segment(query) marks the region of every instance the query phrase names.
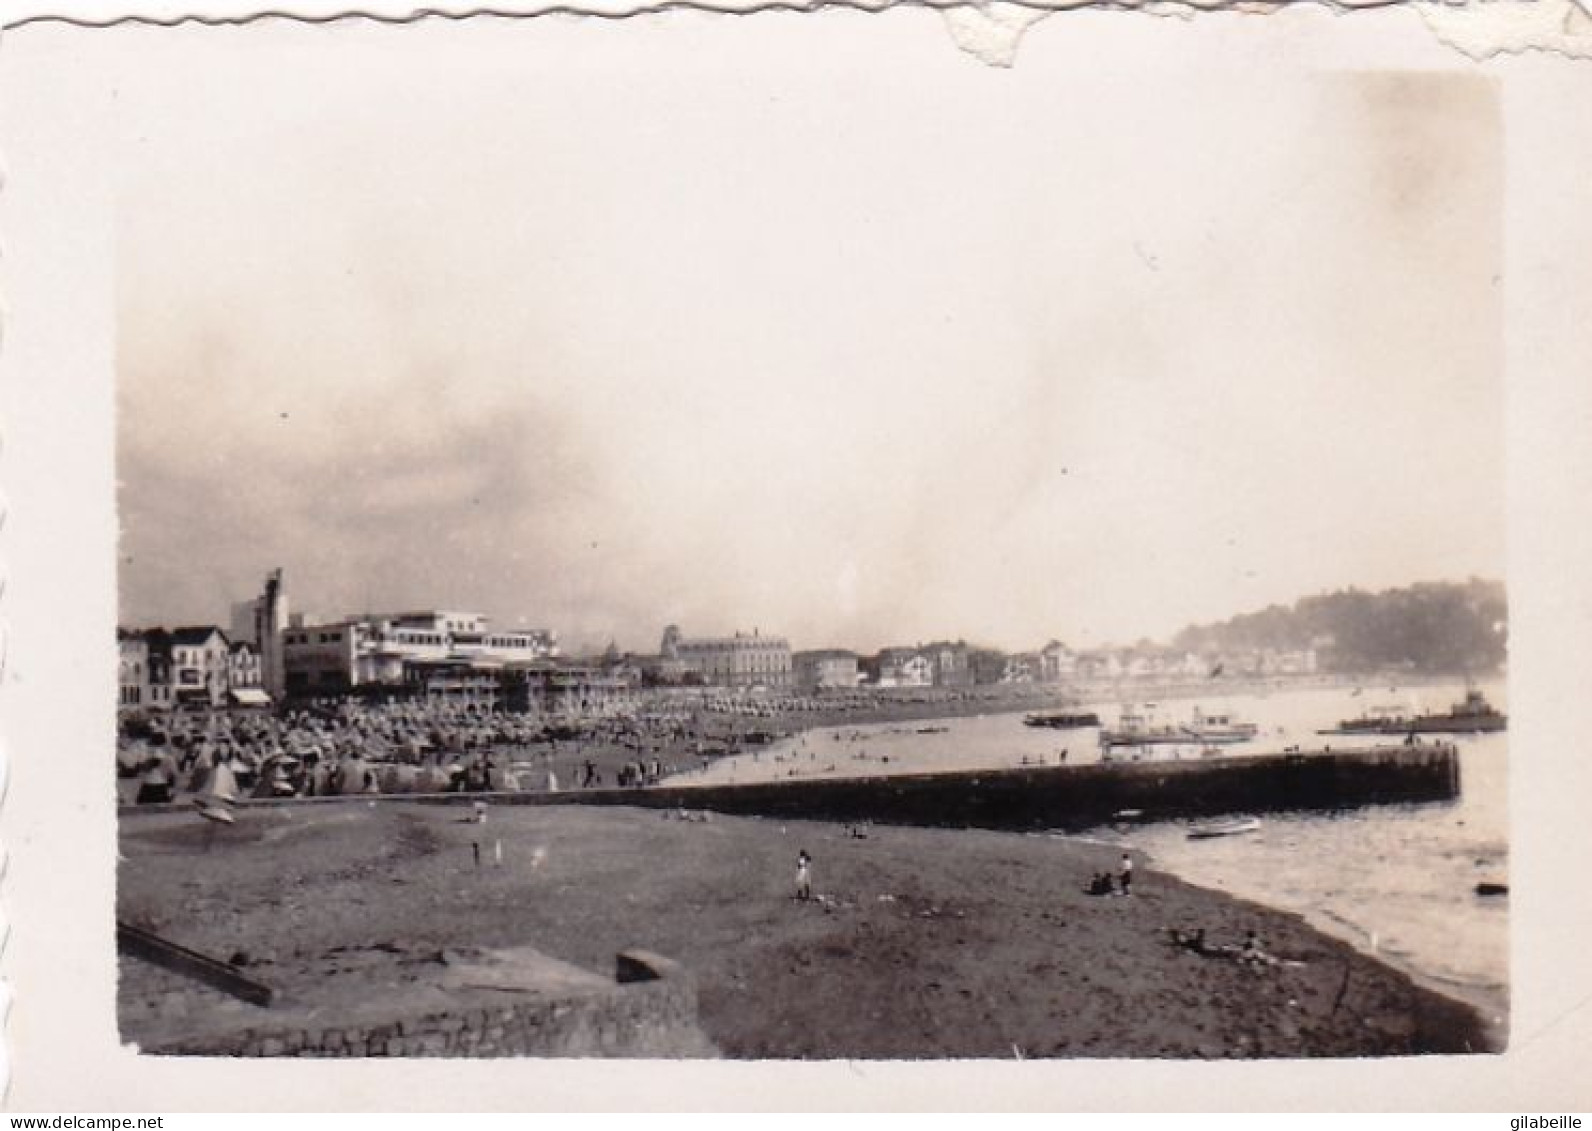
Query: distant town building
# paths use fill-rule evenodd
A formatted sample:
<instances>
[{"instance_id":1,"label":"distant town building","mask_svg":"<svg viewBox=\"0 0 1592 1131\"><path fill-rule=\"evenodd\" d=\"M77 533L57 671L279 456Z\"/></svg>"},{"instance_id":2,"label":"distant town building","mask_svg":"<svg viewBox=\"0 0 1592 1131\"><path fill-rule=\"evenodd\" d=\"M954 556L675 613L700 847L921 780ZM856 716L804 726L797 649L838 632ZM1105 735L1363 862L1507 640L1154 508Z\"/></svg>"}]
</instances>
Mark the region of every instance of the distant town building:
<instances>
[{"instance_id":1,"label":"distant town building","mask_svg":"<svg viewBox=\"0 0 1592 1131\"><path fill-rule=\"evenodd\" d=\"M1117 653L1103 650L1092 650L1077 654L1075 662L1077 678L1094 681L1118 679L1124 674L1121 660Z\"/></svg>"},{"instance_id":2,"label":"distant town building","mask_svg":"<svg viewBox=\"0 0 1592 1131\"><path fill-rule=\"evenodd\" d=\"M644 683L651 686L678 686L686 684L700 685L703 681L699 666L693 661L682 657L679 647L683 634L678 626L670 625L664 631L657 656L634 656L633 660L640 669Z\"/></svg>"},{"instance_id":3,"label":"distant town building","mask_svg":"<svg viewBox=\"0 0 1592 1131\"><path fill-rule=\"evenodd\" d=\"M1007 658L1006 653L997 649L985 648L970 649L969 664L975 684L986 685L999 683L1004 673Z\"/></svg>"},{"instance_id":4,"label":"distant town building","mask_svg":"<svg viewBox=\"0 0 1592 1131\"><path fill-rule=\"evenodd\" d=\"M1045 682L1057 682L1075 678L1078 673L1078 655L1065 645L1052 639L1039 653L1040 663L1040 679Z\"/></svg>"},{"instance_id":5,"label":"distant town building","mask_svg":"<svg viewBox=\"0 0 1592 1131\"><path fill-rule=\"evenodd\" d=\"M1043 669L1041 654L1036 651L1010 654L1006 659L1001 679L1002 683L1025 684L1040 682Z\"/></svg>"},{"instance_id":6,"label":"distant town building","mask_svg":"<svg viewBox=\"0 0 1592 1131\"><path fill-rule=\"evenodd\" d=\"M737 688L764 687L771 689L789 689L793 684L792 654L787 640L781 637L763 636L756 629L752 634L737 633L731 637L701 638L684 638L674 625L664 636L663 653L673 652L675 657L689 665L707 685Z\"/></svg>"},{"instance_id":7,"label":"distant town building","mask_svg":"<svg viewBox=\"0 0 1592 1131\"><path fill-rule=\"evenodd\" d=\"M836 649L796 651L792 658L795 688L806 694L829 690L856 689L859 675L858 658L854 652Z\"/></svg>"},{"instance_id":8,"label":"distant town building","mask_svg":"<svg viewBox=\"0 0 1592 1131\"><path fill-rule=\"evenodd\" d=\"M639 658L627 653L621 653L616 644L612 640L600 658L598 667L603 676L610 677L622 685L633 688L640 688L646 681L644 658Z\"/></svg>"},{"instance_id":9,"label":"distant town building","mask_svg":"<svg viewBox=\"0 0 1592 1131\"><path fill-rule=\"evenodd\" d=\"M934 665L930 657L917 648L901 647L888 647L881 650L867 662L869 681L882 688L911 687L928 687L934 684Z\"/></svg>"},{"instance_id":10,"label":"distant town building","mask_svg":"<svg viewBox=\"0 0 1592 1131\"><path fill-rule=\"evenodd\" d=\"M937 687L969 687L975 682L971 661L971 652L964 641L948 642L941 641L918 647L918 651L927 658L930 664L932 684Z\"/></svg>"}]
</instances>

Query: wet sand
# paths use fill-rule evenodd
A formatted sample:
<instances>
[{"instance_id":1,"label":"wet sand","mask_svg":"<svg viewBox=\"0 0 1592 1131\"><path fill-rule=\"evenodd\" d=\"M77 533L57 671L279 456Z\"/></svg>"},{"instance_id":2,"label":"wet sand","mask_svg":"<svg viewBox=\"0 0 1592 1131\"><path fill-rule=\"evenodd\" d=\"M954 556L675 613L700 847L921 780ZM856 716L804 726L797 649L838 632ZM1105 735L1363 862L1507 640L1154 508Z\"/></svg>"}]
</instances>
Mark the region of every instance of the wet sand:
<instances>
[{"instance_id":1,"label":"wet sand","mask_svg":"<svg viewBox=\"0 0 1592 1131\"><path fill-rule=\"evenodd\" d=\"M857 1058L1133 1056L1210 1057L1348 1056L1485 1051L1486 1034L1474 1012L1287 915L1186 884L1140 865L1132 897L1086 896L1091 873L1115 867L1119 852L1109 846L1045 836L890 827L859 830L825 823L723 818L687 820L653 811L566 806L493 808L485 825L466 823L466 808L384 800L249 808L228 828L180 812L129 814L122 819L117 914L198 950L244 959L242 970L290 995L310 993L347 956L421 955L456 948L528 945L594 971L609 972L618 951L641 946L680 960L698 981L702 1027L717 1048L730 1057ZM1199 955L1172 944L1167 929L1204 928L1208 942L1237 944L1254 929L1279 965L1253 965ZM174 989L164 975L128 961L121 989L124 1014ZM815 901L794 900L795 858L801 848L813 854ZM473 864L474 840L486 845L484 866ZM490 863L501 840L504 864Z\"/></svg>"}]
</instances>

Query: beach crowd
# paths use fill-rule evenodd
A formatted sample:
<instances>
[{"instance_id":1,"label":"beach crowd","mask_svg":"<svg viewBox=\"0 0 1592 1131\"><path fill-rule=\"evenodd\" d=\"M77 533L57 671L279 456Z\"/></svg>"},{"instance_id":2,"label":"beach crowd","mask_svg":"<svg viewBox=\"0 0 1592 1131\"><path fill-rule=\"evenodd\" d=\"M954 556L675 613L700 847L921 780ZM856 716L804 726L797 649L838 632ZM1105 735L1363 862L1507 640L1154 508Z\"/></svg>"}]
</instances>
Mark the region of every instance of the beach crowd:
<instances>
[{"instance_id":1,"label":"beach crowd","mask_svg":"<svg viewBox=\"0 0 1592 1131\"><path fill-rule=\"evenodd\" d=\"M413 701L371 704L345 700L307 705L279 713L220 710L123 717L119 728L117 763L125 800L143 803L170 801L180 795L199 795L222 786L250 797L305 797L370 793L465 792L648 785L671 772L682 757L701 758L728 749L724 728L694 712L638 712L594 718L553 719L471 705Z\"/></svg>"}]
</instances>

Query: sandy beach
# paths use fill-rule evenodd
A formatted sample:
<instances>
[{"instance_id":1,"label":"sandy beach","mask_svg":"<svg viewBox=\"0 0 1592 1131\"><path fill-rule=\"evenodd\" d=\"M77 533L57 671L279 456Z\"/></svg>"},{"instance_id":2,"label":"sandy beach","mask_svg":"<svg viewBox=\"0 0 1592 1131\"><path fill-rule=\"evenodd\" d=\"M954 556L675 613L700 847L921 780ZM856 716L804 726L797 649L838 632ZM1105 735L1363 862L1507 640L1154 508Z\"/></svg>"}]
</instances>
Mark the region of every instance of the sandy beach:
<instances>
[{"instance_id":1,"label":"sandy beach","mask_svg":"<svg viewBox=\"0 0 1592 1131\"><path fill-rule=\"evenodd\" d=\"M680 961L697 981L702 1028L721 1054L738 1058L1287 1057L1486 1052L1486 1034L1474 1012L1287 915L1184 883L1140 864L1131 897L1085 895L1091 874L1116 866L1119 852L1109 846L1049 836L724 818L687 820L653 811L575 807L494 807L484 825L468 823L466 807L388 800L245 807L234 827L214 826L184 812L126 814L121 823L117 916L224 959L288 996L310 993L350 953L400 957L398 971L448 948L530 946L593 971L610 971L618 951L640 946ZM120 996L124 1039L145 1041L171 1020L169 975L124 961ZM1171 942L1170 929L1204 929L1208 943L1237 945L1253 929L1274 963L1254 964L1201 955ZM803 848L813 856L813 902L793 899L796 855ZM209 991L189 991L188 1009L202 1011ZM475 840L490 846L481 867L472 860Z\"/></svg>"}]
</instances>

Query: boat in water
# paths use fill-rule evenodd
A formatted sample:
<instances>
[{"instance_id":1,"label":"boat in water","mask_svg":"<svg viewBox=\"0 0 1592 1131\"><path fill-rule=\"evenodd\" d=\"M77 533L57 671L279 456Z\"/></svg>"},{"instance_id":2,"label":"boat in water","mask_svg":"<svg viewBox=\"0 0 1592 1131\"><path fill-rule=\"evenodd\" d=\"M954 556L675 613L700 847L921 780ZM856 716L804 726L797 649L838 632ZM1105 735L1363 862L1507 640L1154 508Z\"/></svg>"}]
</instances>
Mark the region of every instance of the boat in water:
<instances>
[{"instance_id":1,"label":"boat in water","mask_svg":"<svg viewBox=\"0 0 1592 1131\"><path fill-rule=\"evenodd\" d=\"M1201 823L1190 827L1187 834L1189 839L1208 839L1243 834L1258 831L1262 822L1256 817L1234 817L1221 820Z\"/></svg>"},{"instance_id":2,"label":"boat in water","mask_svg":"<svg viewBox=\"0 0 1592 1131\"><path fill-rule=\"evenodd\" d=\"M1386 735L1428 733L1475 733L1504 731L1508 717L1491 705L1479 689L1469 689L1463 701L1452 706L1448 712L1440 714L1430 713L1404 712L1397 708L1376 708L1359 717L1341 721L1336 728L1319 732L1323 734L1371 734Z\"/></svg>"},{"instance_id":3,"label":"boat in water","mask_svg":"<svg viewBox=\"0 0 1592 1131\"><path fill-rule=\"evenodd\" d=\"M1100 743L1104 747L1119 746L1182 745L1206 747L1246 742L1257 736L1259 728L1256 724L1238 721L1228 712L1206 713L1196 706L1189 722L1166 724L1156 722L1149 710L1123 709L1117 727L1101 730Z\"/></svg>"},{"instance_id":4,"label":"boat in water","mask_svg":"<svg viewBox=\"0 0 1592 1131\"><path fill-rule=\"evenodd\" d=\"M1023 721L1025 726L1058 729L1075 729L1101 726L1100 720L1097 714L1090 712L1076 712L1047 711L1043 712L1032 712L1024 716Z\"/></svg>"},{"instance_id":5,"label":"boat in water","mask_svg":"<svg viewBox=\"0 0 1592 1131\"><path fill-rule=\"evenodd\" d=\"M1205 713L1195 706L1190 724L1186 728L1194 740L1204 745L1247 742L1257 736L1259 729L1258 724L1238 721L1229 712Z\"/></svg>"}]
</instances>

